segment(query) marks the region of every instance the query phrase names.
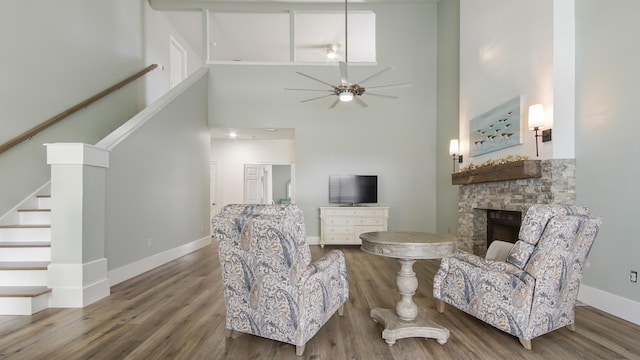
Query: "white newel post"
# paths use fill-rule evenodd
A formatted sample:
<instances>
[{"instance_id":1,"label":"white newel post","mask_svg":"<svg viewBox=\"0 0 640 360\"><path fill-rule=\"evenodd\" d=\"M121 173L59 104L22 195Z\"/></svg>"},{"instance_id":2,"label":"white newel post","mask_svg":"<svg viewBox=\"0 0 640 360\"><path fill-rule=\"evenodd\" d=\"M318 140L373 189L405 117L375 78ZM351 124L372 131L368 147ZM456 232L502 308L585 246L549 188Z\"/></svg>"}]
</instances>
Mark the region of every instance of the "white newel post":
<instances>
[{"instance_id":1,"label":"white newel post","mask_svg":"<svg viewBox=\"0 0 640 360\"><path fill-rule=\"evenodd\" d=\"M48 285L52 290L49 307L75 308L88 305L110 294L110 285L107 276L107 260L105 256L105 193L106 170L109 166L109 154L108 150L81 143L56 143L47 145L47 162L51 167L51 263L48 268Z\"/></svg>"}]
</instances>

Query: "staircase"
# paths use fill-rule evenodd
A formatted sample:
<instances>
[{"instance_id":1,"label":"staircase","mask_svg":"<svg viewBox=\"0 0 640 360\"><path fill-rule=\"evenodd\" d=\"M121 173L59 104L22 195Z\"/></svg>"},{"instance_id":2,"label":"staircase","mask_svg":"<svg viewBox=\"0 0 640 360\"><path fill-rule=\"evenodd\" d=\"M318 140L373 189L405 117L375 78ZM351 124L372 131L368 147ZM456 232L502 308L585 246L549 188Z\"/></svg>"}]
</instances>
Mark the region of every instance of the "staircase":
<instances>
[{"instance_id":1,"label":"staircase","mask_svg":"<svg viewBox=\"0 0 640 360\"><path fill-rule=\"evenodd\" d=\"M27 203L35 208L17 209L17 225L0 225L0 315L30 315L48 308L50 290L47 286L47 268L51 260L51 198L47 195L38 195L34 202Z\"/></svg>"}]
</instances>

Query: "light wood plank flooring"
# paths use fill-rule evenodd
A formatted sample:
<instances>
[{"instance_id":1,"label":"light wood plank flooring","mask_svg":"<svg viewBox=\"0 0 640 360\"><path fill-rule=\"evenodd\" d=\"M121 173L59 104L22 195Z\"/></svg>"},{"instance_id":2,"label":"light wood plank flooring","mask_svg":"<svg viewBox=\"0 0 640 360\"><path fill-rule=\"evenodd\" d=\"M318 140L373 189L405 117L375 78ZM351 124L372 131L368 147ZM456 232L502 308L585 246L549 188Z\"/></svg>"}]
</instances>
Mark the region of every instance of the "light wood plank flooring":
<instances>
[{"instance_id":1,"label":"light wood plank flooring","mask_svg":"<svg viewBox=\"0 0 640 360\"><path fill-rule=\"evenodd\" d=\"M235 334L233 340L224 342L224 305L219 264L216 245L211 245L128 281L113 287L111 296L83 309L49 309L31 316L0 316L0 359L256 359L297 359L294 346L244 334ZM514 337L497 330L454 308L448 306L444 314L437 313L432 295L432 280L439 264L439 260L421 260L414 265L420 284L414 299L419 306L428 309L429 317L452 331L449 340L444 346L431 339L401 339L392 347L387 346L381 336L381 327L370 319L369 312L372 307L393 307L398 297L395 290L395 276L398 266L396 260L367 254L354 247L342 247L346 256L350 282L350 299L346 305L344 317L334 316L306 346L304 359L508 359L640 359L640 327L587 306L578 306L576 313L577 332L561 329L532 340L532 351L525 350ZM333 248L312 246L314 259Z\"/></svg>"}]
</instances>

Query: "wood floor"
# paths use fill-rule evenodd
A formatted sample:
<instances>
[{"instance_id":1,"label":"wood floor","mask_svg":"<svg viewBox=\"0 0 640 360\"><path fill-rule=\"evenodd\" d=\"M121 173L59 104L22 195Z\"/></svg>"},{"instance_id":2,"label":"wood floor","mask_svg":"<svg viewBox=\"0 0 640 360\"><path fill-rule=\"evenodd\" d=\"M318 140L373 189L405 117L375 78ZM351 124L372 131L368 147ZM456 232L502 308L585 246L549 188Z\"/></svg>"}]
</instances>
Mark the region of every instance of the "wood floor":
<instances>
[{"instance_id":1,"label":"wood floor","mask_svg":"<svg viewBox=\"0 0 640 360\"><path fill-rule=\"evenodd\" d=\"M0 316L0 359L212 359L297 359L294 346L244 334L235 334L232 340L224 342L224 303L216 245L211 245L140 276L113 287L111 296L83 309L49 309L31 316ZM587 306L579 306L576 311L577 332L561 329L532 340L532 351L525 350L515 338L491 327L449 306L443 314L436 313L432 293L432 280L439 264L438 260L419 260L414 267L420 283L414 299L419 306L427 309L429 317L450 330L451 335L447 343L441 346L433 339L402 339L390 348L382 339L380 326L371 320L368 313L372 307L392 308L398 297L395 290L395 276L398 266L395 260L366 254L357 247L344 247L350 280L350 299L346 305L344 317L334 316L306 346L304 359L491 359L640 359L640 327ZM314 258L331 249L312 246Z\"/></svg>"}]
</instances>

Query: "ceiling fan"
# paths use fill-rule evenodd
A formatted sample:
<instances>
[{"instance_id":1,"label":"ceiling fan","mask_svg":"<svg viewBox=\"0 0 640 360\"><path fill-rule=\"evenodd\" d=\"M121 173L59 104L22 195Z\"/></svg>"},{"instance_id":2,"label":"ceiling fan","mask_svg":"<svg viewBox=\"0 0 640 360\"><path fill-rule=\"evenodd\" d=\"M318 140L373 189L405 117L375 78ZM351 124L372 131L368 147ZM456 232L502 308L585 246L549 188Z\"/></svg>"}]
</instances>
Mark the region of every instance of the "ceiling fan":
<instances>
[{"instance_id":1,"label":"ceiling fan","mask_svg":"<svg viewBox=\"0 0 640 360\"><path fill-rule=\"evenodd\" d=\"M365 88L364 83L394 68L391 66L379 71L360 81L355 83L350 82L348 76L348 70L347 66L348 56L347 17L347 0L345 0L345 60L339 62L341 81L340 85L334 85L304 73L298 71L297 73L312 80L319 82L330 87L330 89L311 89L287 88L284 90L312 91L329 92L329 94L300 101L307 102L327 97L337 96L337 99L331 104L330 108L334 108L339 102L347 102L354 101L363 108L368 106L360 97L366 93L367 95L394 99L399 98L395 96L373 93L369 92L370 89L385 89L411 86L411 83L403 83L369 86Z\"/></svg>"}]
</instances>

